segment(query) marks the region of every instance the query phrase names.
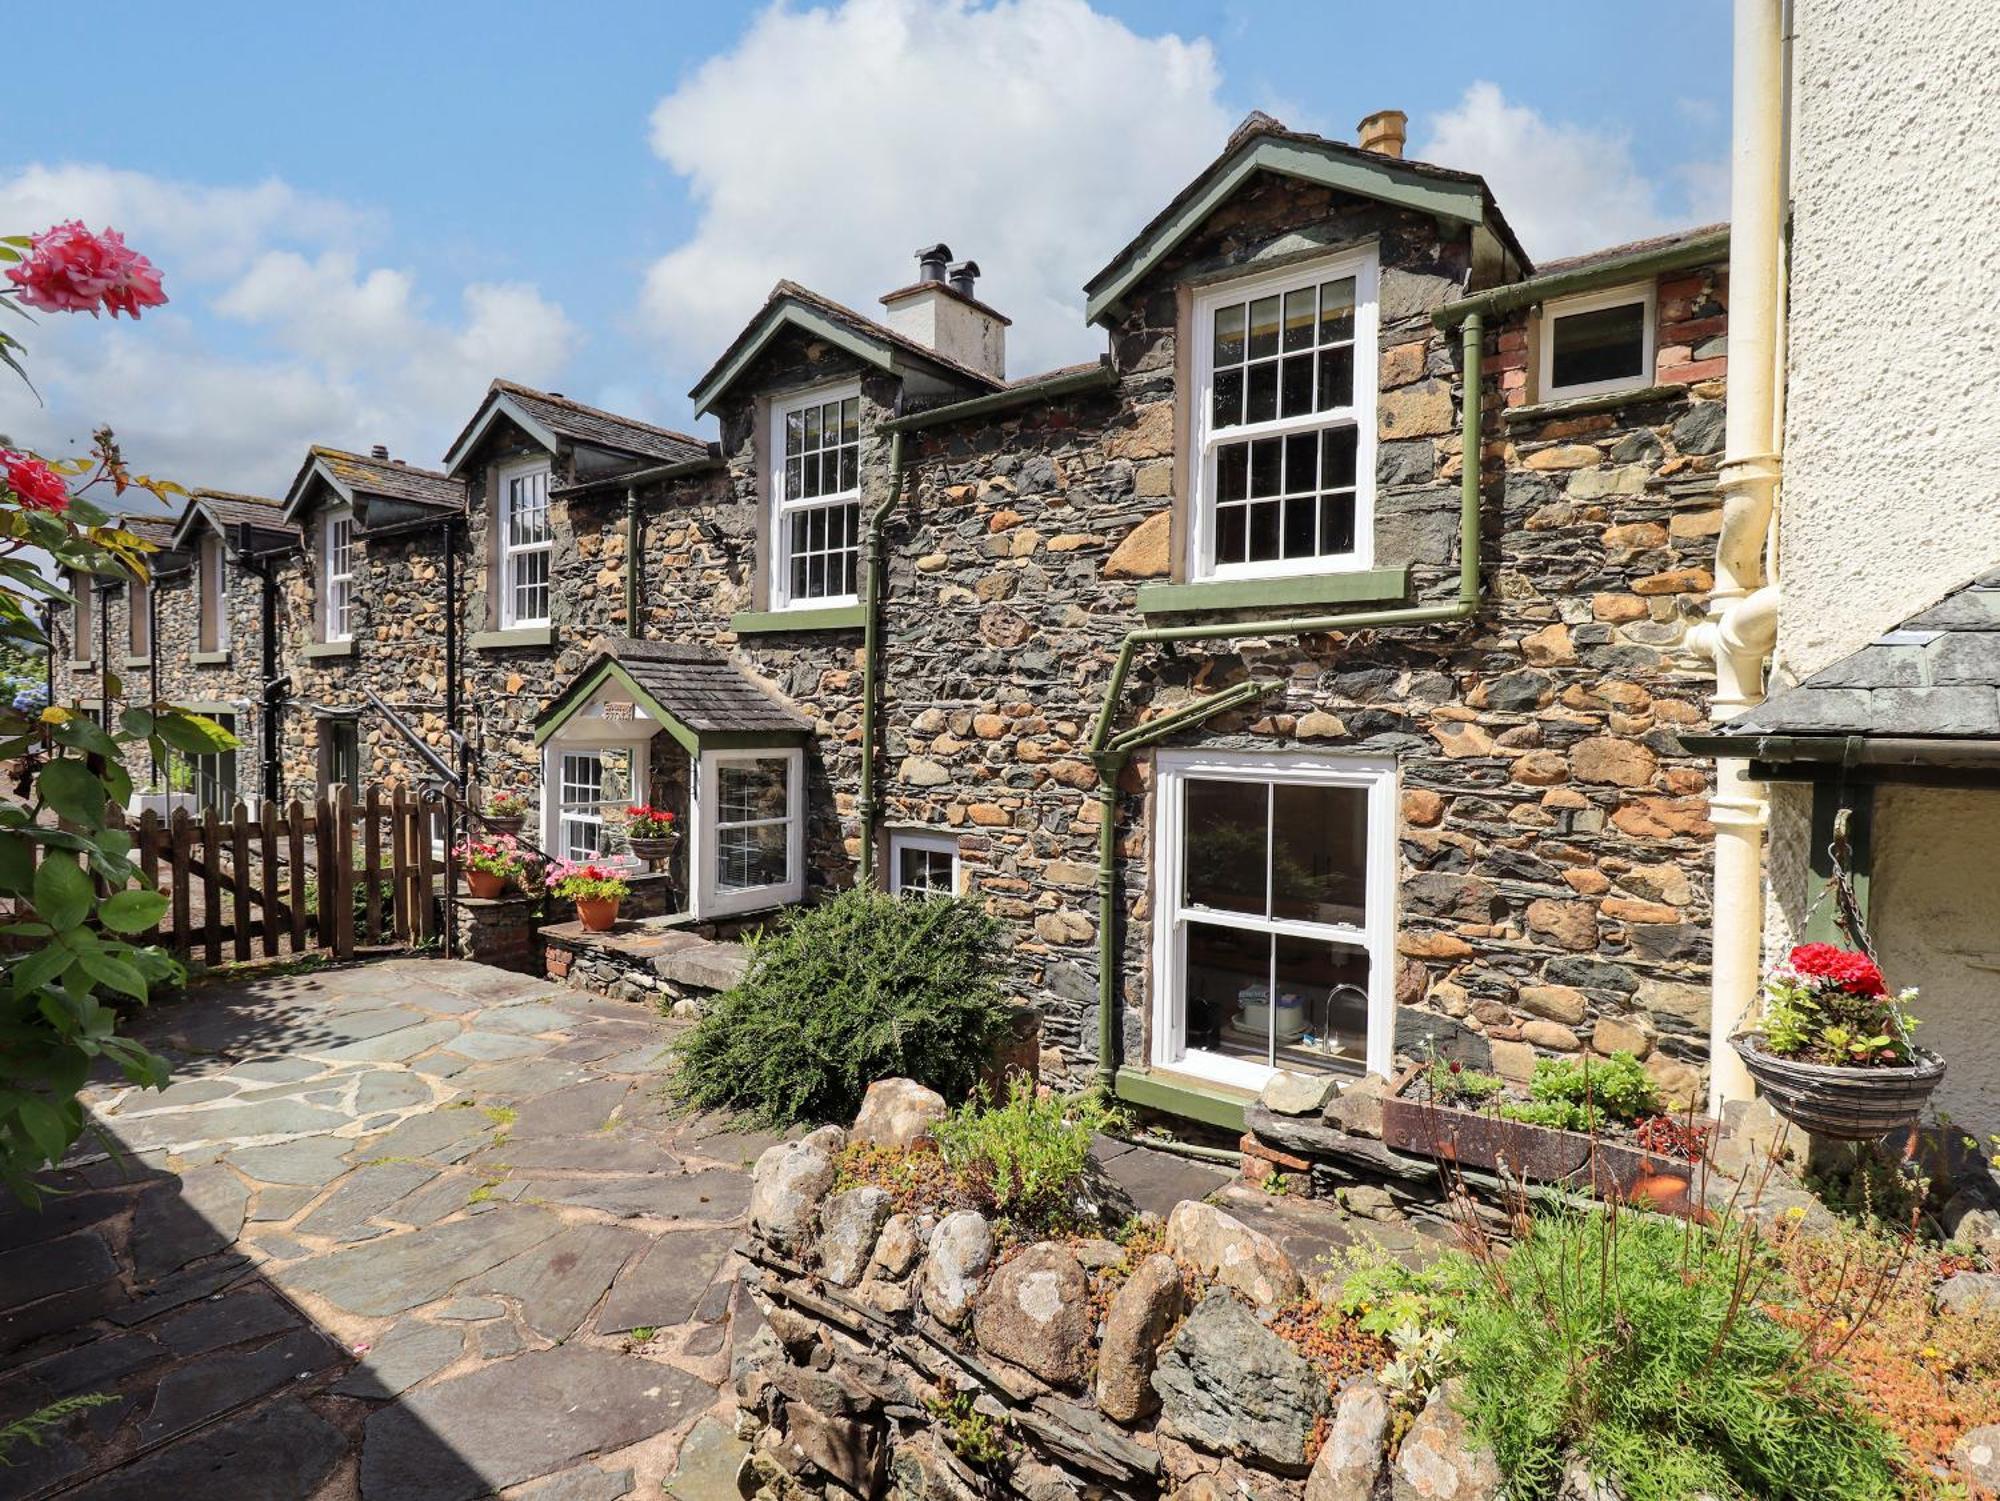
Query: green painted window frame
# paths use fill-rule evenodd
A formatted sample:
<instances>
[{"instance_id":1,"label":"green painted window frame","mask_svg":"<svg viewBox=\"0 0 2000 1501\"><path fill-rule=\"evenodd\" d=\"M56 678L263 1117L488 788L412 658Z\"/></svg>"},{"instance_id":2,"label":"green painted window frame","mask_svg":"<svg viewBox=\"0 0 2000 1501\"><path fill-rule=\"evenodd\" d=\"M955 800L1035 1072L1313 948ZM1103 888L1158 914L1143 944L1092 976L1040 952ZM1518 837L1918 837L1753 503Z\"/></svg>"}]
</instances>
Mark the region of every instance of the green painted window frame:
<instances>
[{"instance_id":1,"label":"green painted window frame","mask_svg":"<svg viewBox=\"0 0 2000 1501\"><path fill-rule=\"evenodd\" d=\"M1239 1133L1245 1130L1245 1108L1252 1101L1216 1087L1203 1086L1182 1078L1129 1066L1119 1068L1115 1083L1115 1096L1127 1103Z\"/></svg>"},{"instance_id":2,"label":"green painted window frame","mask_svg":"<svg viewBox=\"0 0 2000 1501\"><path fill-rule=\"evenodd\" d=\"M1391 603L1407 600L1410 592L1410 570L1408 565L1315 575L1210 580L1180 584L1144 584L1138 591L1136 607L1140 614L1182 614L1240 609L1281 608L1326 604Z\"/></svg>"}]
</instances>

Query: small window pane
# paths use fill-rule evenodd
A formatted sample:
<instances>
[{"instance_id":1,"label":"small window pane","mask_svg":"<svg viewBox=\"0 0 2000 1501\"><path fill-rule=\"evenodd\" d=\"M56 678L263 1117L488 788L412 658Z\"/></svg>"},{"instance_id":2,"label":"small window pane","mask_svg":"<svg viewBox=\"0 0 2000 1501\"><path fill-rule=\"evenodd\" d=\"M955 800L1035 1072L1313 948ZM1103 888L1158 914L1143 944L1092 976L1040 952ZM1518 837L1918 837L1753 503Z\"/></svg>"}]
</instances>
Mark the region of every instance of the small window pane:
<instances>
[{"instance_id":1,"label":"small window pane","mask_svg":"<svg viewBox=\"0 0 2000 1501\"><path fill-rule=\"evenodd\" d=\"M1352 494L1330 493L1320 497L1320 528L1319 551L1322 556L1335 556L1353 552L1355 545L1355 502Z\"/></svg>"},{"instance_id":2,"label":"small window pane","mask_svg":"<svg viewBox=\"0 0 2000 1501\"><path fill-rule=\"evenodd\" d=\"M843 447L839 454L839 473L838 488L843 491L854 490L858 485L858 450L854 447Z\"/></svg>"},{"instance_id":3,"label":"small window pane","mask_svg":"<svg viewBox=\"0 0 2000 1501\"><path fill-rule=\"evenodd\" d=\"M1275 1064L1288 1069L1323 1067L1337 1057L1353 1064L1365 1060L1370 965L1365 950L1346 945L1277 934L1273 943L1277 995Z\"/></svg>"},{"instance_id":4,"label":"small window pane","mask_svg":"<svg viewBox=\"0 0 2000 1501\"><path fill-rule=\"evenodd\" d=\"M1317 517L1315 496L1290 496L1284 503L1282 533L1282 554L1286 559L1313 556L1317 553Z\"/></svg>"},{"instance_id":5,"label":"small window pane","mask_svg":"<svg viewBox=\"0 0 2000 1501\"><path fill-rule=\"evenodd\" d=\"M1266 915L1266 891L1268 790L1265 784L1189 778L1185 795L1185 902L1189 905L1261 916Z\"/></svg>"},{"instance_id":6,"label":"small window pane","mask_svg":"<svg viewBox=\"0 0 2000 1501\"><path fill-rule=\"evenodd\" d=\"M1277 415L1278 364L1274 361L1250 366L1248 370L1245 421L1249 423L1272 421Z\"/></svg>"},{"instance_id":7,"label":"small window pane","mask_svg":"<svg viewBox=\"0 0 2000 1501\"><path fill-rule=\"evenodd\" d=\"M1239 364L1244 359L1245 345L1245 307L1237 304L1217 309L1214 320L1214 364L1218 366Z\"/></svg>"},{"instance_id":8,"label":"small window pane","mask_svg":"<svg viewBox=\"0 0 2000 1501\"><path fill-rule=\"evenodd\" d=\"M1272 935L1192 921L1185 926L1185 985L1187 1046L1264 1063L1271 1062L1273 1015L1268 1005ZM1302 1014L1281 1019L1277 1031L1285 1043L1297 1042L1305 1031Z\"/></svg>"},{"instance_id":9,"label":"small window pane","mask_svg":"<svg viewBox=\"0 0 2000 1501\"><path fill-rule=\"evenodd\" d=\"M840 405L840 443L851 444L858 442L859 410L859 398L845 398Z\"/></svg>"},{"instance_id":10,"label":"small window pane","mask_svg":"<svg viewBox=\"0 0 2000 1501\"><path fill-rule=\"evenodd\" d=\"M790 500L800 499L802 492L802 462L797 458L791 458L786 461L785 470L785 499Z\"/></svg>"},{"instance_id":11,"label":"small window pane","mask_svg":"<svg viewBox=\"0 0 2000 1501\"><path fill-rule=\"evenodd\" d=\"M1279 332L1281 299L1275 295L1259 299L1250 304L1248 353L1251 359L1267 358L1279 353Z\"/></svg>"},{"instance_id":12,"label":"small window pane","mask_svg":"<svg viewBox=\"0 0 2000 1501\"><path fill-rule=\"evenodd\" d=\"M1309 354L1286 357L1282 362L1282 391L1280 415L1286 417L1306 415L1314 411L1314 360Z\"/></svg>"},{"instance_id":13,"label":"small window pane","mask_svg":"<svg viewBox=\"0 0 2000 1501\"><path fill-rule=\"evenodd\" d=\"M1282 493L1283 442L1278 439L1256 440L1252 445L1250 492L1254 497L1274 496Z\"/></svg>"},{"instance_id":14,"label":"small window pane","mask_svg":"<svg viewBox=\"0 0 2000 1501\"><path fill-rule=\"evenodd\" d=\"M1307 922L1361 926L1365 921L1368 811L1368 791L1350 786L1286 784L1273 788L1272 915Z\"/></svg>"},{"instance_id":15,"label":"small window pane","mask_svg":"<svg viewBox=\"0 0 2000 1501\"><path fill-rule=\"evenodd\" d=\"M1285 296L1283 340L1283 347L1287 352L1309 349L1315 344L1315 297L1313 288L1307 287L1289 292Z\"/></svg>"},{"instance_id":16,"label":"small window pane","mask_svg":"<svg viewBox=\"0 0 2000 1501\"><path fill-rule=\"evenodd\" d=\"M1221 564L1247 562L1247 512L1241 505L1219 507L1216 518L1216 563Z\"/></svg>"},{"instance_id":17,"label":"small window pane","mask_svg":"<svg viewBox=\"0 0 2000 1501\"><path fill-rule=\"evenodd\" d=\"M1354 403L1354 362L1353 349L1350 345L1320 350L1319 356L1319 386L1318 409L1323 411L1351 407Z\"/></svg>"},{"instance_id":18,"label":"small window pane","mask_svg":"<svg viewBox=\"0 0 2000 1501\"><path fill-rule=\"evenodd\" d=\"M785 451L787 455L795 455L801 452L804 446L804 410L796 410L787 413L785 417Z\"/></svg>"},{"instance_id":19,"label":"small window pane","mask_svg":"<svg viewBox=\"0 0 2000 1501\"><path fill-rule=\"evenodd\" d=\"M1247 495L1250 443L1237 442L1221 447L1217 454L1217 499L1224 502L1242 499Z\"/></svg>"},{"instance_id":20,"label":"small window pane","mask_svg":"<svg viewBox=\"0 0 2000 1501\"><path fill-rule=\"evenodd\" d=\"M1322 434L1322 486L1329 489L1350 488L1355 486L1358 442L1358 430L1351 426L1326 429Z\"/></svg>"},{"instance_id":21,"label":"small window pane","mask_svg":"<svg viewBox=\"0 0 2000 1501\"><path fill-rule=\"evenodd\" d=\"M1552 325L1551 383L1557 388L1644 377L1645 306L1642 301L1554 318Z\"/></svg>"},{"instance_id":22,"label":"small window pane","mask_svg":"<svg viewBox=\"0 0 2000 1501\"><path fill-rule=\"evenodd\" d=\"M1274 501L1252 505L1250 511L1249 561L1256 562L1274 561L1280 557L1280 517L1282 502Z\"/></svg>"},{"instance_id":23,"label":"small window pane","mask_svg":"<svg viewBox=\"0 0 2000 1501\"><path fill-rule=\"evenodd\" d=\"M1291 435L1284 440L1284 489L1287 494L1309 493L1317 489L1318 459L1318 434L1313 432Z\"/></svg>"},{"instance_id":24,"label":"small window pane","mask_svg":"<svg viewBox=\"0 0 2000 1501\"><path fill-rule=\"evenodd\" d=\"M1245 384L1245 373L1240 367L1217 371L1215 376L1212 400L1213 425L1218 429L1239 425L1242 421Z\"/></svg>"},{"instance_id":25,"label":"small window pane","mask_svg":"<svg viewBox=\"0 0 2000 1501\"><path fill-rule=\"evenodd\" d=\"M789 790L789 761L783 757L721 762L718 768L718 819L725 822L786 818Z\"/></svg>"},{"instance_id":26,"label":"small window pane","mask_svg":"<svg viewBox=\"0 0 2000 1501\"><path fill-rule=\"evenodd\" d=\"M802 441L803 448L808 451L817 450L820 445L820 423L821 409L815 404L804 409L803 413L804 425Z\"/></svg>"},{"instance_id":27,"label":"small window pane","mask_svg":"<svg viewBox=\"0 0 2000 1501\"><path fill-rule=\"evenodd\" d=\"M1324 283L1320 287L1320 343L1327 343L1350 340L1354 337L1355 278L1349 277Z\"/></svg>"}]
</instances>

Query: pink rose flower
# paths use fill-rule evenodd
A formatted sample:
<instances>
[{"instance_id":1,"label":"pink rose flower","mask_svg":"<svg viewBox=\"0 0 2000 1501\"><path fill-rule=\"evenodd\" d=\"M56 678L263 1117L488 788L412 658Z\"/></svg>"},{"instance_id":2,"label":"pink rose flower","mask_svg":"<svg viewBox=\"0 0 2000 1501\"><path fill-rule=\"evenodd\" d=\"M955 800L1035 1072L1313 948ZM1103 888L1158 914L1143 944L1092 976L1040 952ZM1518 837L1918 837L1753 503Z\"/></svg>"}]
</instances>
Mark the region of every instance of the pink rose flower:
<instances>
[{"instance_id":1,"label":"pink rose flower","mask_svg":"<svg viewBox=\"0 0 2000 1501\"><path fill-rule=\"evenodd\" d=\"M108 228L98 235L89 231L81 221L67 221L33 237L27 260L7 270L6 277L20 289L19 296L24 305L48 312L89 312L95 317L101 309L138 319L141 309L166 304L160 273L146 257L126 247L121 233Z\"/></svg>"},{"instance_id":2,"label":"pink rose flower","mask_svg":"<svg viewBox=\"0 0 2000 1501\"><path fill-rule=\"evenodd\" d=\"M39 458L7 449L0 449L0 468L4 468L6 484L22 508L60 514L68 509L71 499L67 483Z\"/></svg>"}]
</instances>

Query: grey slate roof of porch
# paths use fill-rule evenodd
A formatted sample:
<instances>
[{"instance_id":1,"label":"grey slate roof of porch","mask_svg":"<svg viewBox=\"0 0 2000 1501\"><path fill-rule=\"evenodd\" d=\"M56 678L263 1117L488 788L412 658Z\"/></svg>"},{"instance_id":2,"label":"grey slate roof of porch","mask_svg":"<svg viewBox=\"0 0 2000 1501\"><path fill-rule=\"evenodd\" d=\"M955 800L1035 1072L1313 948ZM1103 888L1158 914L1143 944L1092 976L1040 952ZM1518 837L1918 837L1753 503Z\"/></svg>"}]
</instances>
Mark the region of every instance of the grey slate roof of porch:
<instances>
[{"instance_id":1,"label":"grey slate roof of porch","mask_svg":"<svg viewBox=\"0 0 2000 1501\"><path fill-rule=\"evenodd\" d=\"M544 723L566 708L581 685L586 684L605 660L615 660L641 689L695 735L745 732L790 735L811 731L814 721L761 684L718 648L699 644L609 639L598 642L598 653L537 718Z\"/></svg>"},{"instance_id":2,"label":"grey slate roof of porch","mask_svg":"<svg viewBox=\"0 0 2000 1501\"><path fill-rule=\"evenodd\" d=\"M705 440L592 407L555 393L545 392L504 379L493 380L490 390L506 394L552 431L581 442L667 462L701 458L708 451Z\"/></svg>"},{"instance_id":3,"label":"grey slate roof of porch","mask_svg":"<svg viewBox=\"0 0 2000 1501\"><path fill-rule=\"evenodd\" d=\"M1806 736L1926 739L2000 738L2000 567L1995 566L1855 652L1717 729L1710 740L1742 740L1762 736Z\"/></svg>"}]
</instances>

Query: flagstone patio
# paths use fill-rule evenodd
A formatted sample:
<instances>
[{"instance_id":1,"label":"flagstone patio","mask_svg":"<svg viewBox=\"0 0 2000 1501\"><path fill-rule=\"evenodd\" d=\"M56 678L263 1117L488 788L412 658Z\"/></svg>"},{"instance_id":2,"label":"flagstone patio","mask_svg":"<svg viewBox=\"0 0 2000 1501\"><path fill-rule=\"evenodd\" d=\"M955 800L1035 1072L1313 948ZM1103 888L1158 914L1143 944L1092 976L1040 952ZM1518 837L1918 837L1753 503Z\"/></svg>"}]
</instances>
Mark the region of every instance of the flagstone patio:
<instances>
[{"instance_id":1,"label":"flagstone patio","mask_svg":"<svg viewBox=\"0 0 2000 1501\"><path fill-rule=\"evenodd\" d=\"M754 1323L731 1252L748 1201L748 1166L773 1138L675 1112L659 1095L660 1055L673 1026L649 1008L466 962L403 959L206 987L140 1017L136 1031L175 1065L167 1091L93 1088L88 1101L120 1155L94 1148L51 1179L65 1191L36 1212L0 1204L0 1424L78 1393L110 1396L38 1447L18 1446L0 1472L0 1501L228 1496L233 1501L463 1501L491 1495L573 1501L665 1494L689 1501L734 1497L735 1443L725 1398L732 1318ZM1157 1208L1222 1187L1226 1172L1107 1144L1104 1167L1142 1205Z\"/></svg>"}]
</instances>

